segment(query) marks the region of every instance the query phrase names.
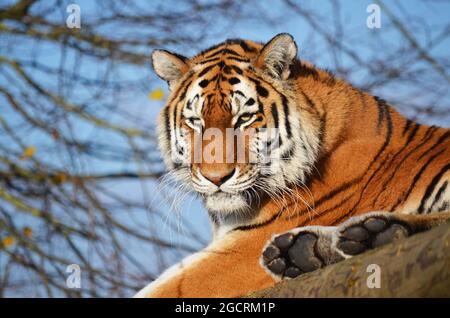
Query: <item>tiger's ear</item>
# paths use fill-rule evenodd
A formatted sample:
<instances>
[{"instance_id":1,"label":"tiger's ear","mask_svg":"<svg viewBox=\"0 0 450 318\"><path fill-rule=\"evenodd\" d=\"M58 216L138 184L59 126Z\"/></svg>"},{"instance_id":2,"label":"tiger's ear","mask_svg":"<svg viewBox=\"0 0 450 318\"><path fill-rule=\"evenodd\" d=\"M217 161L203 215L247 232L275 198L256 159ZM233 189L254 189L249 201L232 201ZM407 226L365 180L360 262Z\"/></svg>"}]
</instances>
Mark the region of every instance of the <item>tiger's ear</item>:
<instances>
[{"instance_id":1,"label":"tiger's ear","mask_svg":"<svg viewBox=\"0 0 450 318\"><path fill-rule=\"evenodd\" d=\"M171 87L188 71L189 67L187 63L187 58L183 56L163 50L154 50L151 56L152 64L154 70L159 77L169 83L169 88Z\"/></svg>"},{"instance_id":2,"label":"tiger's ear","mask_svg":"<svg viewBox=\"0 0 450 318\"><path fill-rule=\"evenodd\" d=\"M272 38L267 44L265 44L255 62L255 66L265 71L274 78L281 79L287 79L290 71L290 65L293 64L297 54L297 46L293 37L287 33L281 33Z\"/></svg>"}]
</instances>

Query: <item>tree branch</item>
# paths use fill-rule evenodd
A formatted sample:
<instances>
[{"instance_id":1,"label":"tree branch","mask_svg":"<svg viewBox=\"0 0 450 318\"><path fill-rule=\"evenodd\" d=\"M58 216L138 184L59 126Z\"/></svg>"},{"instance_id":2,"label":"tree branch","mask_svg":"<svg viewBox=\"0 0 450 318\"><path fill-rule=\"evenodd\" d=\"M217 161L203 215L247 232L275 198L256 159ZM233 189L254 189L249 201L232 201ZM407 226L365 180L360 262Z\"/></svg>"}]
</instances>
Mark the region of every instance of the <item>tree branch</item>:
<instances>
[{"instance_id":1,"label":"tree branch","mask_svg":"<svg viewBox=\"0 0 450 318\"><path fill-rule=\"evenodd\" d=\"M405 240L377 249L347 260L301 276L295 279L282 282L272 288L250 295L250 297L338 297L450 297L450 291L450 233L450 223L435 228L429 231L415 235ZM381 282L380 288L371 288L367 287L367 280L374 272L366 272L369 264L376 264L380 266Z\"/></svg>"}]
</instances>

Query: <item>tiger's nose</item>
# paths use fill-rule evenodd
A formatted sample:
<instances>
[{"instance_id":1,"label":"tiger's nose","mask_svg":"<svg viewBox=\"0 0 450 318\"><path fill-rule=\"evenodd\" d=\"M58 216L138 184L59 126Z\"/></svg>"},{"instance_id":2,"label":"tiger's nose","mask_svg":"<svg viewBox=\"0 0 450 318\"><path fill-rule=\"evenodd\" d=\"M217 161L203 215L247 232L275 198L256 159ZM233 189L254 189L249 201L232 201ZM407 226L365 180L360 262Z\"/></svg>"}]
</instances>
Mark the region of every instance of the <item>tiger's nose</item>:
<instances>
[{"instance_id":1,"label":"tiger's nose","mask_svg":"<svg viewBox=\"0 0 450 318\"><path fill-rule=\"evenodd\" d=\"M217 186L219 186L223 184L233 176L235 172L235 168L229 168L227 169L201 169L200 171L203 176L211 182Z\"/></svg>"}]
</instances>

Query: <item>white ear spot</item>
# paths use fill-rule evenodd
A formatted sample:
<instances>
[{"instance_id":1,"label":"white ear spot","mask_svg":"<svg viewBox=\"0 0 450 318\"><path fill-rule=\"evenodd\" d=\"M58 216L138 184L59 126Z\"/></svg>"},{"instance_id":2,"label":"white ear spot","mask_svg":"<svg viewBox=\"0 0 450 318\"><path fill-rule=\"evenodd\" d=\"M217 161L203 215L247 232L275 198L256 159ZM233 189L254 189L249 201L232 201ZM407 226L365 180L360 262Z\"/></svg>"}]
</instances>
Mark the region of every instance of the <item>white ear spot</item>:
<instances>
[{"instance_id":1,"label":"white ear spot","mask_svg":"<svg viewBox=\"0 0 450 318\"><path fill-rule=\"evenodd\" d=\"M179 55L162 50L156 50L151 54L153 68L158 76L162 79L166 81L171 85L175 82L182 77L183 74L187 72L189 68L186 62L187 59Z\"/></svg>"},{"instance_id":2,"label":"white ear spot","mask_svg":"<svg viewBox=\"0 0 450 318\"><path fill-rule=\"evenodd\" d=\"M263 48L255 63L256 66L264 70L272 76L276 78L285 79L289 76L289 67L293 62L297 54L297 47L293 37L290 34L282 33L271 39Z\"/></svg>"}]
</instances>

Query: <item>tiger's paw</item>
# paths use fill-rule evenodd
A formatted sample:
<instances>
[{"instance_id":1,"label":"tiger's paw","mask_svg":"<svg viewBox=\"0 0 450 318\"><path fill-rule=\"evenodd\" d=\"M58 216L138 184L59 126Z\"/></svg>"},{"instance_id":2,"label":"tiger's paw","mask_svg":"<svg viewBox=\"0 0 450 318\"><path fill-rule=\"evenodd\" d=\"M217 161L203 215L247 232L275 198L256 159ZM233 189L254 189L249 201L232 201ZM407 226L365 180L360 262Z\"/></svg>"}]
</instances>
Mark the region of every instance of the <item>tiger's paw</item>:
<instances>
[{"instance_id":1,"label":"tiger's paw","mask_svg":"<svg viewBox=\"0 0 450 318\"><path fill-rule=\"evenodd\" d=\"M405 216L386 212L372 212L360 216L352 217L337 227L315 226L297 228L283 234L274 236L264 248L261 259L261 264L270 275L277 279L294 278L304 273L309 272L340 261L374 248L405 238L411 235L424 230L424 225Z\"/></svg>"},{"instance_id":2,"label":"tiger's paw","mask_svg":"<svg viewBox=\"0 0 450 318\"><path fill-rule=\"evenodd\" d=\"M333 249L332 244L333 234L338 229L334 227L311 226L307 227L297 228L285 233L273 237L266 246L263 251L261 259L261 264L270 275L276 279L294 278L304 273L313 271L329 264L335 263L345 258Z\"/></svg>"},{"instance_id":3,"label":"tiger's paw","mask_svg":"<svg viewBox=\"0 0 450 318\"><path fill-rule=\"evenodd\" d=\"M345 258L362 253L366 251L407 237L414 234L413 228L406 221L402 221L400 217L392 213L380 212L375 212L351 218L339 226L333 240L333 245L340 254Z\"/></svg>"}]
</instances>

